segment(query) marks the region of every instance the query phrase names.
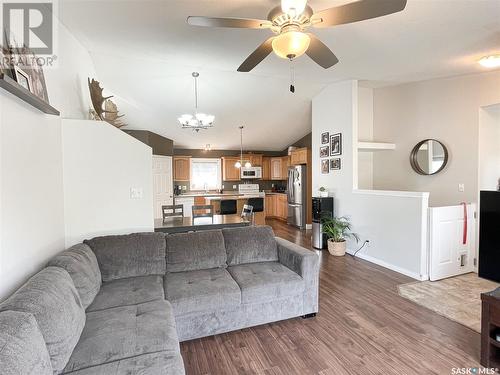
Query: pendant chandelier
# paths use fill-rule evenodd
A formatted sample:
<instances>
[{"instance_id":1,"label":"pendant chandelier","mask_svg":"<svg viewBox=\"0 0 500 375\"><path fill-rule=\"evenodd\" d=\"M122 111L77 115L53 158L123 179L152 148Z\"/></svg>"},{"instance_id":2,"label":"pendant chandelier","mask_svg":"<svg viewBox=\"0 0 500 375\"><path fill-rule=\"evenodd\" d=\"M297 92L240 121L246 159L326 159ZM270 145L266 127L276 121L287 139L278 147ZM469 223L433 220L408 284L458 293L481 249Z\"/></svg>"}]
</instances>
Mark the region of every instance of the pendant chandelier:
<instances>
[{"instance_id":1,"label":"pendant chandelier","mask_svg":"<svg viewBox=\"0 0 500 375\"><path fill-rule=\"evenodd\" d=\"M202 113L198 113L198 90L197 79L199 76L199 72L193 72L192 76L194 79L195 106L194 115L188 114L184 114L178 118L179 123L181 124L183 129L190 129L197 132L202 129L207 129L213 127L215 116Z\"/></svg>"},{"instance_id":2,"label":"pendant chandelier","mask_svg":"<svg viewBox=\"0 0 500 375\"><path fill-rule=\"evenodd\" d=\"M243 132L244 126L241 126L239 127L240 131L240 160L239 160L235 163L235 167L239 169L240 168L241 168L243 164L245 168L249 168L252 166L251 165L250 161L245 161L245 163L244 164L243 155L243 145L242 147L243 139Z\"/></svg>"}]
</instances>

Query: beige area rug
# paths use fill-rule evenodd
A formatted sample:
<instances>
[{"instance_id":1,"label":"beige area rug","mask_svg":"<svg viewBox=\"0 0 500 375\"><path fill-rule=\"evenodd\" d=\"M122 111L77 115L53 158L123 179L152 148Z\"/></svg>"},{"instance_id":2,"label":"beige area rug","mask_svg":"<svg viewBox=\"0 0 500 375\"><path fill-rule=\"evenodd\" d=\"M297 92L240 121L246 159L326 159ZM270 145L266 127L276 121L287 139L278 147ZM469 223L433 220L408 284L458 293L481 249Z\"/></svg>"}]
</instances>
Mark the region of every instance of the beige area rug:
<instances>
[{"instance_id":1,"label":"beige area rug","mask_svg":"<svg viewBox=\"0 0 500 375\"><path fill-rule=\"evenodd\" d=\"M476 273L470 273L433 282L430 281L416 282L398 285L399 294L403 297L412 301L450 319L468 327L480 333L481 328L481 305L480 294L484 292L490 291L500 286L500 284L484 279L478 277Z\"/></svg>"}]
</instances>

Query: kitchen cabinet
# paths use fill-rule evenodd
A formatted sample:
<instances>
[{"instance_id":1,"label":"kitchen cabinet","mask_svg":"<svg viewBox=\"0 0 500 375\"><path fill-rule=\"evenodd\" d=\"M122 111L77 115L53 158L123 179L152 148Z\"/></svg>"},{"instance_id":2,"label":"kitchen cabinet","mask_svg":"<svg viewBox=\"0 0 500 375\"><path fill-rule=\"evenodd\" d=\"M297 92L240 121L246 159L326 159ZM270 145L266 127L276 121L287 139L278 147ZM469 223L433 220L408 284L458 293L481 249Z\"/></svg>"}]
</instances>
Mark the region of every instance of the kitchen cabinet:
<instances>
[{"instance_id":1,"label":"kitchen cabinet","mask_svg":"<svg viewBox=\"0 0 500 375\"><path fill-rule=\"evenodd\" d=\"M282 220L287 220L288 207L287 198L287 194L268 194L265 198L265 211L266 217L272 218L276 218Z\"/></svg>"},{"instance_id":2,"label":"kitchen cabinet","mask_svg":"<svg viewBox=\"0 0 500 375\"><path fill-rule=\"evenodd\" d=\"M239 160L239 157L222 157L223 181L240 181L240 169L235 167L235 163Z\"/></svg>"},{"instance_id":3,"label":"kitchen cabinet","mask_svg":"<svg viewBox=\"0 0 500 375\"><path fill-rule=\"evenodd\" d=\"M295 150L291 152L290 160L290 164L293 165L307 164L308 162L308 150L305 146L304 148L300 148Z\"/></svg>"},{"instance_id":4,"label":"kitchen cabinet","mask_svg":"<svg viewBox=\"0 0 500 375\"><path fill-rule=\"evenodd\" d=\"M280 157L272 157L270 160L270 174L271 180L282 180L282 169L283 159Z\"/></svg>"},{"instance_id":5,"label":"kitchen cabinet","mask_svg":"<svg viewBox=\"0 0 500 375\"><path fill-rule=\"evenodd\" d=\"M257 166L262 166L263 160L263 155L255 154L245 154L244 153L243 158L245 161L247 160L251 163L252 167Z\"/></svg>"},{"instance_id":6,"label":"kitchen cabinet","mask_svg":"<svg viewBox=\"0 0 500 375\"><path fill-rule=\"evenodd\" d=\"M174 156L173 158L174 172L174 181L189 181L190 179L190 157L188 156Z\"/></svg>"},{"instance_id":7,"label":"kitchen cabinet","mask_svg":"<svg viewBox=\"0 0 500 375\"><path fill-rule=\"evenodd\" d=\"M271 170L270 157L263 157L262 160L262 180L266 180L267 181L271 179Z\"/></svg>"},{"instance_id":8,"label":"kitchen cabinet","mask_svg":"<svg viewBox=\"0 0 500 375\"><path fill-rule=\"evenodd\" d=\"M288 178L288 168L290 165L290 158L289 156L285 156L283 157L282 158L282 167L281 176L281 180L287 180Z\"/></svg>"}]
</instances>

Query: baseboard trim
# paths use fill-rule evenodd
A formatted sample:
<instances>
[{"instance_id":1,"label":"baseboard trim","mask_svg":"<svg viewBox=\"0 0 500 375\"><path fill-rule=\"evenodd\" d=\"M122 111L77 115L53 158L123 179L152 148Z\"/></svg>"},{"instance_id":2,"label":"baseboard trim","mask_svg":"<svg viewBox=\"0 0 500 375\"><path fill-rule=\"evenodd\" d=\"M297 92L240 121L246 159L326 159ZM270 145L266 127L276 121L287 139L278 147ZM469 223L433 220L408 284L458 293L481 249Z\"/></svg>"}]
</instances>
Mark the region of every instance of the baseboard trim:
<instances>
[{"instance_id":1,"label":"baseboard trim","mask_svg":"<svg viewBox=\"0 0 500 375\"><path fill-rule=\"evenodd\" d=\"M312 230L312 224L306 224L306 230Z\"/></svg>"},{"instance_id":2,"label":"baseboard trim","mask_svg":"<svg viewBox=\"0 0 500 375\"><path fill-rule=\"evenodd\" d=\"M366 254L362 253L357 253L356 257L370 262L391 270L402 274L412 278L420 281L424 281L429 279L428 275L421 275L400 267L394 265L381 260ZM349 251L348 249L347 254L353 255L355 251Z\"/></svg>"}]
</instances>

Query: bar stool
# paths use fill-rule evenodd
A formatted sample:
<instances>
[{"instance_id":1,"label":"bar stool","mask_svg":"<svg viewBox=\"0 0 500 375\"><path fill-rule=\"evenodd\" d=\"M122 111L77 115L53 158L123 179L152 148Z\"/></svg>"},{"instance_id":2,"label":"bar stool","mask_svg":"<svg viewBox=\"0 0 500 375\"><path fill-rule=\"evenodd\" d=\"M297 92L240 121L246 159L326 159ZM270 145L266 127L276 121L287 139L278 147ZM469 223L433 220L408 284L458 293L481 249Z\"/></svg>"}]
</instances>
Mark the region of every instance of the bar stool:
<instances>
[{"instance_id":1,"label":"bar stool","mask_svg":"<svg viewBox=\"0 0 500 375\"><path fill-rule=\"evenodd\" d=\"M205 217L212 218L213 221L213 212L214 206L212 205L193 205L192 208L192 219Z\"/></svg>"},{"instance_id":2,"label":"bar stool","mask_svg":"<svg viewBox=\"0 0 500 375\"><path fill-rule=\"evenodd\" d=\"M223 215L236 214L237 212L237 200L233 199L229 199L227 200L221 200L220 203L220 214Z\"/></svg>"},{"instance_id":3,"label":"bar stool","mask_svg":"<svg viewBox=\"0 0 500 375\"><path fill-rule=\"evenodd\" d=\"M251 205L245 204L243 207L241 215L241 218L248 221L253 225L254 221L253 208Z\"/></svg>"},{"instance_id":4,"label":"bar stool","mask_svg":"<svg viewBox=\"0 0 500 375\"><path fill-rule=\"evenodd\" d=\"M184 217L184 209L183 205L162 205L162 214L163 220L164 220L169 217Z\"/></svg>"}]
</instances>

